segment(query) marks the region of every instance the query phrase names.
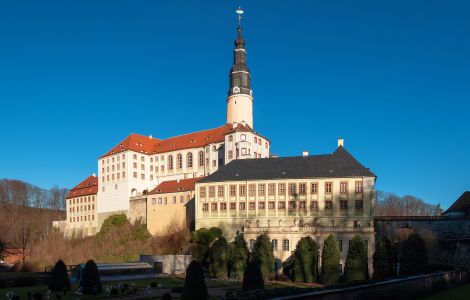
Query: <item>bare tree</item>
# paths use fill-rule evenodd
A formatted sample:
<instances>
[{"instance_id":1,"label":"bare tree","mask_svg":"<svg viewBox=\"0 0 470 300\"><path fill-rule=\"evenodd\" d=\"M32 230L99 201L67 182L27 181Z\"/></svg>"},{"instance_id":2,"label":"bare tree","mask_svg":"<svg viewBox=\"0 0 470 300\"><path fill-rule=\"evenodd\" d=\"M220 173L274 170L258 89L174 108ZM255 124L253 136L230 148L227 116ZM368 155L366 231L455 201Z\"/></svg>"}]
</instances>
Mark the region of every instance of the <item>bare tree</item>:
<instances>
[{"instance_id":1,"label":"bare tree","mask_svg":"<svg viewBox=\"0 0 470 300\"><path fill-rule=\"evenodd\" d=\"M378 216L431 216L440 214L442 211L439 204L438 205L434 205L427 203L421 199L410 195L406 195L402 197L400 197L394 194L386 193L377 190L376 195L376 199L377 201L375 209L375 215Z\"/></svg>"},{"instance_id":2,"label":"bare tree","mask_svg":"<svg viewBox=\"0 0 470 300\"><path fill-rule=\"evenodd\" d=\"M14 244L16 248L21 250L21 257L23 265L24 265L26 258L27 255L32 242L32 234L33 228L31 223L24 219L20 220L19 220L17 224L15 229L14 240Z\"/></svg>"}]
</instances>

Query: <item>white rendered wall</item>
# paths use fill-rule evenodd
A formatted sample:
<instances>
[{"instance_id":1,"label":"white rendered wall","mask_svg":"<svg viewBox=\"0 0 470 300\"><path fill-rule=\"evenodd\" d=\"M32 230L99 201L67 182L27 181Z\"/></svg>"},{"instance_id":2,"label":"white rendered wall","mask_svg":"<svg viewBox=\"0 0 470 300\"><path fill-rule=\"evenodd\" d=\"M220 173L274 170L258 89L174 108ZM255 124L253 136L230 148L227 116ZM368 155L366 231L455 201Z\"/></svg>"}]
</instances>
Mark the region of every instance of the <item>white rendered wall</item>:
<instances>
[{"instance_id":1,"label":"white rendered wall","mask_svg":"<svg viewBox=\"0 0 470 300\"><path fill-rule=\"evenodd\" d=\"M232 124L235 122L242 123L240 122L245 121L253 129L253 99L251 96L244 94L231 95L227 100L227 124Z\"/></svg>"}]
</instances>

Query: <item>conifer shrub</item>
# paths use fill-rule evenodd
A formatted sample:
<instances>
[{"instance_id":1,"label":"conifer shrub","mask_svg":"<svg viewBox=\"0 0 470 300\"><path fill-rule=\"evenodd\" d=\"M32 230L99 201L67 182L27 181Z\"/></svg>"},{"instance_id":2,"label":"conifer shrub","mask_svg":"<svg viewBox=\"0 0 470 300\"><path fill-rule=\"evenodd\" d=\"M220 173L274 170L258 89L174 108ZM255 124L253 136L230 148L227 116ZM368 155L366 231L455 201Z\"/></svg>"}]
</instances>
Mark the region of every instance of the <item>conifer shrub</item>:
<instances>
[{"instance_id":1,"label":"conifer shrub","mask_svg":"<svg viewBox=\"0 0 470 300\"><path fill-rule=\"evenodd\" d=\"M400 258L400 274L413 274L422 273L426 271L428 263L427 256L427 251L424 240L419 234L413 233L403 242L402 249L402 254Z\"/></svg>"},{"instance_id":2,"label":"conifer shrub","mask_svg":"<svg viewBox=\"0 0 470 300\"><path fill-rule=\"evenodd\" d=\"M80 286L81 286L83 290L81 291L85 294L90 294L101 293L102 291L102 284L100 278L100 277L96 263L92 260L88 260L85 265L80 282Z\"/></svg>"},{"instance_id":3,"label":"conifer shrub","mask_svg":"<svg viewBox=\"0 0 470 300\"><path fill-rule=\"evenodd\" d=\"M269 275L273 272L275 260L273 252L273 247L269 237L267 234L263 234L258 236L254 244L253 249L251 253L251 261L258 265L260 269L263 279L267 279Z\"/></svg>"},{"instance_id":4,"label":"conifer shrub","mask_svg":"<svg viewBox=\"0 0 470 300\"><path fill-rule=\"evenodd\" d=\"M204 300L208 298L208 293L207 289L204 275L203 270L201 264L197 261L193 260L188 267L185 280L183 291L181 298L183 300L188 300L197 299Z\"/></svg>"},{"instance_id":5,"label":"conifer shrub","mask_svg":"<svg viewBox=\"0 0 470 300\"><path fill-rule=\"evenodd\" d=\"M210 247L214 240L222 236L222 232L220 228L214 227L209 228L211 229L201 228L193 232L192 238L194 243L192 247L192 257L196 260L200 262L204 267L208 267L208 261L207 263L209 252Z\"/></svg>"},{"instance_id":6,"label":"conifer shrub","mask_svg":"<svg viewBox=\"0 0 470 300\"><path fill-rule=\"evenodd\" d=\"M381 279L389 277L393 275L393 258L392 245L389 239L385 236L384 236L376 242L375 252L373 256L373 266L374 272L373 277L376 279Z\"/></svg>"},{"instance_id":7,"label":"conifer shrub","mask_svg":"<svg viewBox=\"0 0 470 300\"><path fill-rule=\"evenodd\" d=\"M246 268L249 255L249 251L245 240L243 234L239 234L235 237L235 241L231 245L230 249L229 268L230 277L235 278L243 278L243 275Z\"/></svg>"},{"instance_id":8,"label":"conifer shrub","mask_svg":"<svg viewBox=\"0 0 470 300\"><path fill-rule=\"evenodd\" d=\"M212 246L209 251L208 259L209 267L209 275L212 277L227 277L228 270L229 254L230 249L228 243L224 237L220 237Z\"/></svg>"},{"instance_id":9,"label":"conifer shrub","mask_svg":"<svg viewBox=\"0 0 470 300\"><path fill-rule=\"evenodd\" d=\"M315 282L317 277L317 273L318 253L319 248L315 242L311 237L307 236L300 239L297 245L294 253L293 270L293 279L298 282Z\"/></svg>"},{"instance_id":10,"label":"conifer shrub","mask_svg":"<svg viewBox=\"0 0 470 300\"><path fill-rule=\"evenodd\" d=\"M339 247L337 239L332 235L330 235L325 239L322 251L322 255L321 272L320 281L324 284L329 284L338 283L340 274L340 256Z\"/></svg>"},{"instance_id":11,"label":"conifer shrub","mask_svg":"<svg viewBox=\"0 0 470 300\"><path fill-rule=\"evenodd\" d=\"M247 291L262 290L264 289L264 281L263 276L258 264L253 261L249 263L248 263L243 276L243 280L242 287L243 291Z\"/></svg>"},{"instance_id":12,"label":"conifer shrub","mask_svg":"<svg viewBox=\"0 0 470 300\"><path fill-rule=\"evenodd\" d=\"M367 268L367 256L365 243L360 236L356 235L352 240L349 247L344 271L344 281L349 283L350 282L367 280L368 275Z\"/></svg>"},{"instance_id":13,"label":"conifer shrub","mask_svg":"<svg viewBox=\"0 0 470 300\"><path fill-rule=\"evenodd\" d=\"M53 268L51 276L49 280L49 282L48 286L51 291L59 291L70 290L71 288L70 280L69 279L66 265L65 264L62 260L58 260Z\"/></svg>"}]
</instances>

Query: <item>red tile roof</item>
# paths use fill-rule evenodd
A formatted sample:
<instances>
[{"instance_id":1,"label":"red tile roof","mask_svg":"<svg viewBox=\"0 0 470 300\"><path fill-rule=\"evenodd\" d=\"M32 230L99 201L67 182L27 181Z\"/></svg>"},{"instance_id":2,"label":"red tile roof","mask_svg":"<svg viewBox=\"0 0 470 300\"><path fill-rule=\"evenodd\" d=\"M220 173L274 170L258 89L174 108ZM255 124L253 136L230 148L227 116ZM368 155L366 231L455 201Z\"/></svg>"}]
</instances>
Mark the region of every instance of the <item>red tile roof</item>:
<instances>
[{"instance_id":1,"label":"red tile roof","mask_svg":"<svg viewBox=\"0 0 470 300\"><path fill-rule=\"evenodd\" d=\"M160 194L173 193L187 191L191 191L195 189L195 183L200 180L204 178L205 177L196 177L198 178L193 178L187 179L166 181L161 183L148 193L151 194Z\"/></svg>"},{"instance_id":2,"label":"red tile roof","mask_svg":"<svg viewBox=\"0 0 470 300\"><path fill-rule=\"evenodd\" d=\"M66 198L66 199L71 198L89 195L97 194L98 190L98 179L96 176L92 175L70 190Z\"/></svg>"},{"instance_id":3,"label":"red tile roof","mask_svg":"<svg viewBox=\"0 0 470 300\"><path fill-rule=\"evenodd\" d=\"M190 133L161 140L135 134L129 135L126 139L102 156L104 157L128 150L148 154L155 154L168 152L172 151L202 147L212 143L223 142L227 134L238 131L250 132L254 131L247 125L239 124L234 129L232 124L226 124L216 128Z\"/></svg>"}]
</instances>

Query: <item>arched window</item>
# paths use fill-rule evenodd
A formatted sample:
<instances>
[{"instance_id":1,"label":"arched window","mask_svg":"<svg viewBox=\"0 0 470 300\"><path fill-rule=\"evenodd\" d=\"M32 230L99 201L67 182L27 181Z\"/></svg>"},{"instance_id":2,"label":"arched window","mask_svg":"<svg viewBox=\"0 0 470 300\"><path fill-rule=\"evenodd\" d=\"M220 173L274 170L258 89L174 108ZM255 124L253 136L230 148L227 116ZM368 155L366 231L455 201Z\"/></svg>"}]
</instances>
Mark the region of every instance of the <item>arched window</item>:
<instances>
[{"instance_id":1,"label":"arched window","mask_svg":"<svg viewBox=\"0 0 470 300\"><path fill-rule=\"evenodd\" d=\"M176 196L173 196L173 204L176 204Z\"/></svg>"},{"instance_id":2,"label":"arched window","mask_svg":"<svg viewBox=\"0 0 470 300\"><path fill-rule=\"evenodd\" d=\"M205 166L204 165L204 153L203 151L199 151L198 158L199 163L199 167Z\"/></svg>"},{"instance_id":3,"label":"arched window","mask_svg":"<svg viewBox=\"0 0 470 300\"><path fill-rule=\"evenodd\" d=\"M187 155L187 166L188 168L192 168L193 166L193 156L192 152L188 152Z\"/></svg>"},{"instance_id":4,"label":"arched window","mask_svg":"<svg viewBox=\"0 0 470 300\"><path fill-rule=\"evenodd\" d=\"M283 242L283 250L285 251L289 251L289 241L288 239L284 239Z\"/></svg>"},{"instance_id":5,"label":"arched window","mask_svg":"<svg viewBox=\"0 0 470 300\"><path fill-rule=\"evenodd\" d=\"M177 169L181 169L182 167L182 156L179 152L179 154L177 154L177 161L176 165Z\"/></svg>"},{"instance_id":6,"label":"arched window","mask_svg":"<svg viewBox=\"0 0 470 300\"><path fill-rule=\"evenodd\" d=\"M184 196L180 196L180 203L184 203Z\"/></svg>"},{"instance_id":7,"label":"arched window","mask_svg":"<svg viewBox=\"0 0 470 300\"><path fill-rule=\"evenodd\" d=\"M173 170L173 157L174 156L170 155L168 157L168 170Z\"/></svg>"}]
</instances>

